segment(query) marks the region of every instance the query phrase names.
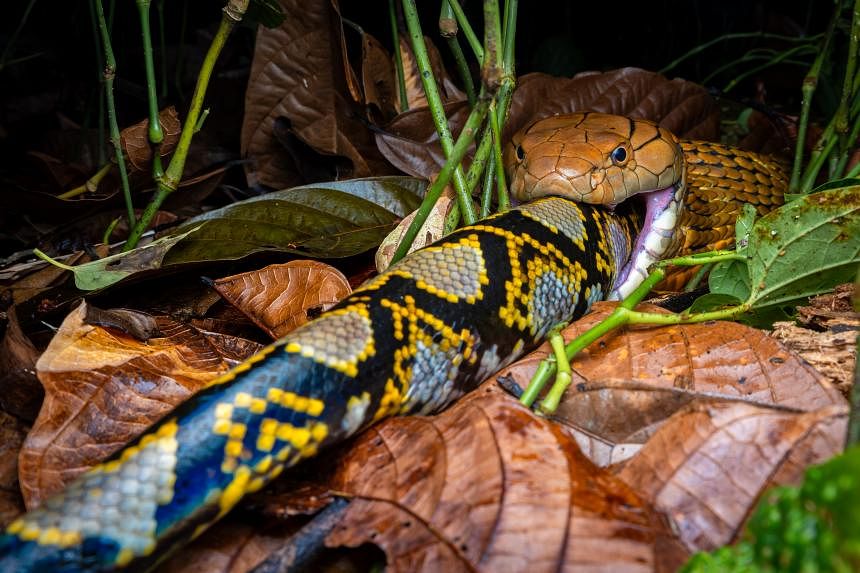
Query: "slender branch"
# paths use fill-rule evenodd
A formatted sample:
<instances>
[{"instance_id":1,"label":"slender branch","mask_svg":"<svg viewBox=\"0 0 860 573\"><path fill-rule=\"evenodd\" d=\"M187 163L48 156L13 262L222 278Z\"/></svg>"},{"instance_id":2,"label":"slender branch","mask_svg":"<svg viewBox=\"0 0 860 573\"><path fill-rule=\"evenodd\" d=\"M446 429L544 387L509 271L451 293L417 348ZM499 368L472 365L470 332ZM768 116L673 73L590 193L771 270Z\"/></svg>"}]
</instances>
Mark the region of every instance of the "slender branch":
<instances>
[{"instance_id":1,"label":"slender branch","mask_svg":"<svg viewBox=\"0 0 860 573\"><path fill-rule=\"evenodd\" d=\"M478 61L483 61L484 55L484 50L465 14L461 5L458 0L447 0L452 9L458 24Z\"/></svg>"},{"instance_id":2,"label":"slender branch","mask_svg":"<svg viewBox=\"0 0 860 573\"><path fill-rule=\"evenodd\" d=\"M403 0L403 7L404 15L411 39L416 61L418 67L428 104L446 159L450 160L454 145L453 138L449 128L443 105L431 66L419 20L415 0ZM458 163L454 172L453 180L464 222L468 224L474 223L477 219L462 169Z\"/></svg>"},{"instance_id":3,"label":"slender branch","mask_svg":"<svg viewBox=\"0 0 860 573\"><path fill-rule=\"evenodd\" d=\"M478 102L471 112L445 164L428 190L412 222L405 233L392 258L391 264L395 263L405 256L421 227L424 223L437 200L455 172L455 166L458 166L473 142L476 134L487 113L489 105L487 101Z\"/></svg>"},{"instance_id":4,"label":"slender branch","mask_svg":"<svg viewBox=\"0 0 860 573\"><path fill-rule=\"evenodd\" d=\"M164 140L164 135L159 118L159 108L153 58L149 13L152 0L136 0L141 25L143 52L145 67L149 115L148 136L152 152L152 159L153 179L157 180L163 173L160 154L160 143Z\"/></svg>"},{"instance_id":5,"label":"slender branch","mask_svg":"<svg viewBox=\"0 0 860 573\"><path fill-rule=\"evenodd\" d=\"M99 171L87 180L84 184L58 195L57 198L67 200L88 192L92 193L96 192L101 181L109 172L111 168L111 163L107 162Z\"/></svg>"},{"instance_id":6,"label":"slender branch","mask_svg":"<svg viewBox=\"0 0 860 573\"><path fill-rule=\"evenodd\" d=\"M664 74L684 61L698 54L716 44L728 40L752 38L763 39L775 39L791 43L802 42L810 42L818 40L822 34L807 37L789 36L759 32L750 32L746 33L737 33L727 34L720 36L693 48L680 57L673 61L663 68L659 70L659 74Z\"/></svg>"},{"instance_id":7,"label":"slender branch","mask_svg":"<svg viewBox=\"0 0 860 573\"><path fill-rule=\"evenodd\" d=\"M29 18L31 12L35 4L35 0L29 0L29 2L19 19L16 27L5 46L2 53L0 56L0 70L2 70L11 63L9 57L12 53L14 47ZM19 62L24 60L18 59Z\"/></svg>"},{"instance_id":8,"label":"slender branch","mask_svg":"<svg viewBox=\"0 0 860 573\"><path fill-rule=\"evenodd\" d=\"M399 30L397 22L396 7L395 0L389 0L389 18L394 48L393 49L395 61L395 72L399 91L400 107L400 111L405 113L409 108L408 99L405 82L404 70L400 46L400 41Z\"/></svg>"},{"instance_id":9,"label":"slender branch","mask_svg":"<svg viewBox=\"0 0 860 573\"><path fill-rule=\"evenodd\" d=\"M494 154L490 154L486 168L484 171L484 177L482 185L480 209L480 214L481 218L485 218L490 214L493 185L495 180L494 169L495 158Z\"/></svg>"},{"instance_id":10,"label":"slender branch","mask_svg":"<svg viewBox=\"0 0 860 573\"><path fill-rule=\"evenodd\" d=\"M498 211L507 211L510 207L510 201L504 170L501 146L501 133L495 101L491 104L490 115L490 123L493 134L493 153L491 156L491 164L495 166L498 202Z\"/></svg>"},{"instance_id":11,"label":"slender branch","mask_svg":"<svg viewBox=\"0 0 860 573\"><path fill-rule=\"evenodd\" d=\"M223 11L221 22L208 50L199 73L188 114L184 122L178 143L171 160L163 175L157 182L156 194L146 208L140 219L133 228L123 250L127 251L135 247L157 211L169 194L176 190L183 173L191 141L198 125L203 104L214 66L227 39L235 24L241 20L250 0L229 0Z\"/></svg>"},{"instance_id":12,"label":"slender branch","mask_svg":"<svg viewBox=\"0 0 860 573\"><path fill-rule=\"evenodd\" d=\"M820 51L803 81L802 88L802 103L794 161L789 186L789 193L805 193L810 190L825 158L830 152L831 146L825 154L821 153L825 141L832 139L832 132L833 120L828 128L832 130L829 136L821 135L805 171L802 176L803 154L812 99L817 86L818 79L822 65L826 59L839 15L839 8L837 7L834 12L823 39ZM820 161L817 156L821 156Z\"/></svg>"},{"instance_id":13,"label":"slender branch","mask_svg":"<svg viewBox=\"0 0 860 573\"><path fill-rule=\"evenodd\" d=\"M129 225L133 227L136 223L124 157L122 151L120 137L120 132L117 121L113 89L113 82L116 75L116 64L107 25L101 0L95 0L96 13L105 56L105 65L103 77L108 111L108 117L111 136L111 141L113 145L126 207Z\"/></svg>"},{"instance_id":14,"label":"slender branch","mask_svg":"<svg viewBox=\"0 0 860 573\"><path fill-rule=\"evenodd\" d=\"M458 40L456 36L446 37L446 41L454 57L455 64L464 86L470 107L474 106L476 101L476 95L474 82L463 52Z\"/></svg>"},{"instance_id":15,"label":"slender branch","mask_svg":"<svg viewBox=\"0 0 860 573\"><path fill-rule=\"evenodd\" d=\"M476 100L476 94L473 79L457 36L458 30L458 26L451 5L447 0L443 0L441 4L441 8L439 20L439 29L441 36L445 39L454 58L455 64L464 86L470 107L474 107Z\"/></svg>"},{"instance_id":16,"label":"slender branch","mask_svg":"<svg viewBox=\"0 0 860 573\"><path fill-rule=\"evenodd\" d=\"M860 43L860 0L855 0L852 12L852 22L849 37L849 47L842 92L840 102L836 112L836 132L842 136L847 135L849 124L849 105L853 92L852 88L856 66L858 47L858 43ZM854 142L846 141L846 147Z\"/></svg>"}]
</instances>

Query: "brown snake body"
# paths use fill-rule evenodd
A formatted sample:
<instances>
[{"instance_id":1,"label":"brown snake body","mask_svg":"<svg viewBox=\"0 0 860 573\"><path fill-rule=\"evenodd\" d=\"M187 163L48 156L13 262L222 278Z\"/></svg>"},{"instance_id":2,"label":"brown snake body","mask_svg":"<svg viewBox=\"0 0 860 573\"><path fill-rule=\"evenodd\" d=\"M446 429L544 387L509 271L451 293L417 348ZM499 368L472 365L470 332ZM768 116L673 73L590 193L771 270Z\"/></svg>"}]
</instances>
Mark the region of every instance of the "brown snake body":
<instances>
[{"instance_id":1,"label":"brown snake body","mask_svg":"<svg viewBox=\"0 0 860 573\"><path fill-rule=\"evenodd\" d=\"M788 182L786 165L781 160L712 142L679 140L674 134L650 121L592 112L580 112L537 120L514 135L504 154L513 196L521 202L549 195L561 196L580 202L616 205L636 195L643 197L647 206L646 221L637 250L639 254L633 270L644 276L651 263L662 258L730 246L734 240L734 223L744 203L753 204L761 215L782 204ZM628 294L623 285L613 293L613 299Z\"/></svg>"}]
</instances>

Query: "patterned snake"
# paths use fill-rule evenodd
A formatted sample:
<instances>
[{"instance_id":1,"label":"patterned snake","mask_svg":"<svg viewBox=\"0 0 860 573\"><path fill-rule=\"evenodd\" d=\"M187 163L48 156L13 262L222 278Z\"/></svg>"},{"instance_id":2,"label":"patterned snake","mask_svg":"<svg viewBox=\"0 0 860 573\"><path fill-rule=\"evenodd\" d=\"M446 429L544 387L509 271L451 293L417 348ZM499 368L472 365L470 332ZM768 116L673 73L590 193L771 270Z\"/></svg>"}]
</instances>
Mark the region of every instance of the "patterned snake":
<instances>
[{"instance_id":1,"label":"patterned snake","mask_svg":"<svg viewBox=\"0 0 860 573\"><path fill-rule=\"evenodd\" d=\"M246 494L260 489L286 469L389 415L436 412L489 376L536 346L553 325L579 317L607 293L624 294L641 282L642 265L672 249L713 243L718 236L698 227L700 218L724 212L713 204L737 182L752 182L751 196L732 195L774 205L775 171L758 157L707 143L679 143L673 135L648 122L595 114L577 114L539 121L516 136L510 149L513 190L519 198L535 200L461 229L414 253L359 288L334 308L248 359L171 413L135 442L8 526L0 541L0 568L4 571L102 571L120 567L149 568L223 516ZM712 182L684 201L685 181ZM647 197L644 218L635 201L620 202L637 192ZM610 209L591 206L588 202L614 206ZM682 231L673 230L679 217ZM729 224L723 216L716 226Z\"/></svg>"}]
</instances>

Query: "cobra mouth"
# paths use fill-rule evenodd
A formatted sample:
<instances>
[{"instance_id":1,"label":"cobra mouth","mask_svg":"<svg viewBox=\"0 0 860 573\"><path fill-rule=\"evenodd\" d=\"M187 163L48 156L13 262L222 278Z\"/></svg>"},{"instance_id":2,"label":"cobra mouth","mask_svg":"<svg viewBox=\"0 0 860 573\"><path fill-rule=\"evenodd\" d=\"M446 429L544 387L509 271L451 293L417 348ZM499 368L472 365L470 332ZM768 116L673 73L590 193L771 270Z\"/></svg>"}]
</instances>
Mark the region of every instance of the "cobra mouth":
<instances>
[{"instance_id":1,"label":"cobra mouth","mask_svg":"<svg viewBox=\"0 0 860 573\"><path fill-rule=\"evenodd\" d=\"M618 300L625 298L648 276L650 265L661 259L671 246L674 233L679 220L683 197L683 182L679 181L671 186L659 190L638 194L628 201L637 201L640 213L644 205L643 225L626 263L621 269L614 282L613 287L607 299Z\"/></svg>"}]
</instances>

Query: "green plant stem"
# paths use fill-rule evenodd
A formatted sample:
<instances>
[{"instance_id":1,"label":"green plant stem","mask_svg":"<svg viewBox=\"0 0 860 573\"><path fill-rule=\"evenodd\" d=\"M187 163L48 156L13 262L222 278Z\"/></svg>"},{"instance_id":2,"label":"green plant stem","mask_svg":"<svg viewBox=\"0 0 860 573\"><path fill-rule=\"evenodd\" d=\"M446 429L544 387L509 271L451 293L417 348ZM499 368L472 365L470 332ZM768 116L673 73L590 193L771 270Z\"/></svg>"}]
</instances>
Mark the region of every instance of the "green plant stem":
<instances>
[{"instance_id":1,"label":"green plant stem","mask_svg":"<svg viewBox=\"0 0 860 573\"><path fill-rule=\"evenodd\" d=\"M812 100L814 93L816 89L821 68L826 58L839 15L839 9L837 6L830 21L827 31L824 36L821 48L804 80L801 88L802 92L802 100L795 154L789 186L789 193L807 193L811 188L811 184L807 187L812 164L816 162L814 152L806 171L802 176L803 154ZM822 165L819 163L811 177L813 183ZM818 144L823 141L824 134Z\"/></svg>"},{"instance_id":2,"label":"green plant stem","mask_svg":"<svg viewBox=\"0 0 860 573\"><path fill-rule=\"evenodd\" d=\"M461 5L458 0L447 0L452 9L459 26L478 61L483 61L484 55L484 50L471 25L466 17Z\"/></svg>"},{"instance_id":3,"label":"green plant stem","mask_svg":"<svg viewBox=\"0 0 860 573\"><path fill-rule=\"evenodd\" d=\"M490 214L493 185L495 179L494 170L495 156L490 154L486 168L484 171L484 177L482 186L480 212L481 218L485 218Z\"/></svg>"},{"instance_id":4,"label":"green plant stem","mask_svg":"<svg viewBox=\"0 0 860 573\"><path fill-rule=\"evenodd\" d=\"M103 89L99 89L97 132L97 164L105 164L107 160L105 145L105 93ZM92 31L94 36L94 49L96 56L96 61L98 81L102 81L104 70L104 60L102 50L102 43L100 37L95 5L98 0L92 0L88 3L90 15Z\"/></svg>"},{"instance_id":5,"label":"green plant stem","mask_svg":"<svg viewBox=\"0 0 860 573\"><path fill-rule=\"evenodd\" d=\"M141 25L143 53L145 66L149 115L148 135L150 144L152 148L152 159L153 179L157 180L163 173L159 147L164 138L163 130L160 124L158 100L153 58L149 11L150 13L151 0L136 0Z\"/></svg>"},{"instance_id":6,"label":"green plant stem","mask_svg":"<svg viewBox=\"0 0 860 573\"><path fill-rule=\"evenodd\" d=\"M555 365L557 373L555 382L551 390L541 404L541 409L550 412L554 412L557 408L564 393L570 385L572 380L572 371L569 360L566 357L566 350L563 337L560 331L562 327L555 327L549 333L548 338L552 351Z\"/></svg>"},{"instance_id":7,"label":"green plant stem","mask_svg":"<svg viewBox=\"0 0 860 573\"><path fill-rule=\"evenodd\" d=\"M189 148L199 120L206 92L215 64L226 41L235 24L240 21L247 7L249 0L230 0L224 10L220 24L205 57L198 76L188 114L184 122L178 143L171 160L163 175L157 182L156 194L146 208L139 221L135 224L123 249L127 251L135 247L163 202L177 188L182 176Z\"/></svg>"},{"instance_id":8,"label":"green plant stem","mask_svg":"<svg viewBox=\"0 0 860 573\"><path fill-rule=\"evenodd\" d=\"M842 92L839 105L835 114L836 122L836 131L843 139L843 150L850 146L853 142L844 137L848 134L849 122L849 108L851 99L853 95L853 90L852 90L858 50L858 43L860 43L860 0L855 0L852 11L852 22L849 37L849 47Z\"/></svg>"},{"instance_id":9,"label":"green plant stem","mask_svg":"<svg viewBox=\"0 0 860 573\"><path fill-rule=\"evenodd\" d=\"M695 290L699 285L704 278L711 269L713 265L707 264L709 265L703 265L698 269L694 275L690 280L684 287L684 292L691 292Z\"/></svg>"},{"instance_id":10,"label":"green plant stem","mask_svg":"<svg viewBox=\"0 0 860 573\"><path fill-rule=\"evenodd\" d=\"M452 37L447 37L446 40L453 56L456 66L464 87L470 107L474 107L476 100L476 95L474 82L463 52L456 35Z\"/></svg>"},{"instance_id":11,"label":"green plant stem","mask_svg":"<svg viewBox=\"0 0 860 573\"><path fill-rule=\"evenodd\" d=\"M815 46L805 45L796 48L792 48L791 52L782 52L778 53L771 50L766 54L756 54L749 52L738 58L718 67L702 79L701 83L706 84L726 70L734 68L743 63L765 60L766 64L757 68L759 70L777 63L790 63L809 67L810 63L791 59L791 55L801 55L805 53L816 53Z\"/></svg>"},{"instance_id":12,"label":"green plant stem","mask_svg":"<svg viewBox=\"0 0 860 573\"><path fill-rule=\"evenodd\" d=\"M498 0L484 0L483 4L484 10L484 55L482 67L483 84L489 88L492 93L497 93L504 71L502 56L503 50L503 43Z\"/></svg>"},{"instance_id":13,"label":"green plant stem","mask_svg":"<svg viewBox=\"0 0 860 573\"><path fill-rule=\"evenodd\" d=\"M116 63L101 0L96 0L95 6L97 19L102 41L105 59L105 64L103 78L105 85L105 92L108 111L108 117L111 136L111 141L113 145L126 207L129 225L133 227L136 223L124 157L122 151L120 137L120 132L117 121L113 89L113 82L116 75Z\"/></svg>"},{"instance_id":14,"label":"green plant stem","mask_svg":"<svg viewBox=\"0 0 860 573\"><path fill-rule=\"evenodd\" d=\"M98 185L111 169L111 163L107 162L99 171L87 180L84 184L58 195L57 198L67 200L88 192L93 193L98 190Z\"/></svg>"},{"instance_id":15,"label":"green plant stem","mask_svg":"<svg viewBox=\"0 0 860 573\"><path fill-rule=\"evenodd\" d=\"M775 39L793 43L800 42L813 42L820 38L822 34L808 37L786 36L760 32L749 32L747 33L733 33L720 36L693 48L661 69L660 68L659 73L664 74L684 61L700 53L718 43L729 40L750 38L769 39Z\"/></svg>"},{"instance_id":16,"label":"green plant stem","mask_svg":"<svg viewBox=\"0 0 860 573\"><path fill-rule=\"evenodd\" d=\"M413 220L400 242L391 260L392 265L404 257L407 253L419 230L426 220L439 197L455 172L455 166L459 165L474 140L475 135L486 115L489 105L487 101L479 101L470 114L462 131L445 164L428 190Z\"/></svg>"},{"instance_id":17,"label":"green plant stem","mask_svg":"<svg viewBox=\"0 0 860 573\"><path fill-rule=\"evenodd\" d=\"M491 156L491 165L495 166L498 203L498 210L502 212L507 211L510 207L510 202L504 170L501 145L501 133L495 101L491 105L489 122L492 128L493 142L493 153Z\"/></svg>"},{"instance_id":18,"label":"green plant stem","mask_svg":"<svg viewBox=\"0 0 860 573\"><path fill-rule=\"evenodd\" d=\"M466 182L471 194L477 186L482 174L485 173L492 150L491 127L487 123L481 135L478 147L472 159L472 162L466 175Z\"/></svg>"},{"instance_id":19,"label":"green plant stem","mask_svg":"<svg viewBox=\"0 0 860 573\"><path fill-rule=\"evenodd\" d=\"M389 0L389 18L394 48L393 49L395 61L395 72L399 91L400 111L405 113L409 108L408 99L405 82L405 78L402 57L400 47L400 40L399 31L397 23L396 7L395 0Z\"/></svg>"},{"instance_id":20,"label":"green plant stem","mask_svg":"<svg viewBox=\"0 0 860 573\"><path fill-rule=\"evenodd\" d=\"M2 71L5 67L11 63L9 58L13 51L15 45L29 18L31 12L35 4L35 0L30 0L23 13L18 20L17 25L0 55L0 71ZM19 62L23 60L18 59Z\"/></svg>"},{"instance_id":21,"label":"green plant stem","mask_svg":"<svg viewBox=\"0 0 860 573\"><path fill-rule=\"evenodd\" d=\"M735 86L746 78L768 68L778 64L795 55L809 50L808 46L798 46L779 54L773 58L760 65L754 67L740 74L731 80L723 89L723 93L726 93L733 89Z\"/></svg>"},{"instance_id":22,"label":"green plant stem","mask_svg":"<svg viewBox=\"0 0 860 573\"><path fill-rule=\"evenodd\" d=\"M446 160L450 161L454 145L453 138L450 131L442 102L426 48L416 8L415 0L403 0L403 10L413 49L427 100ZM463 220L467 224L473 224L477 219L462 169L458 163L454 171L453 181Z\"/></svg>"},{"instance_id":23,"label":"green plant stem","mask_svg":"<svg viewBox=\"0 0 860 573\"><path fill-rule=\"evenodd\" d=\"M571 341L565 348L566 358L568 362L584 349L604 335L627 324L638 323L647 323L648 317L655 316L659 321L665 316L676 317L677 322L667 322L667 324L677 324L683 322L698 322L728 317L741 314L750 307L746 304L730 309L692 315L654 315L647 313L638 313L631 310L665 277L665 268L672 265L683 266L693 266L731 260L744 260L743 256L732 250L724 250L681 257L659 262L645 280L626 297L613 311L608 317ZM539 366L526 389L520 398L520 402L529 407L533 404L549 380L556 372L556 365L550 361L545 361ZM554 411L560 400L564 390L553 387L541 405L541 410L547 412ZM732 313L732 309L743 308Z\"/></svg>"}]
</instances>

